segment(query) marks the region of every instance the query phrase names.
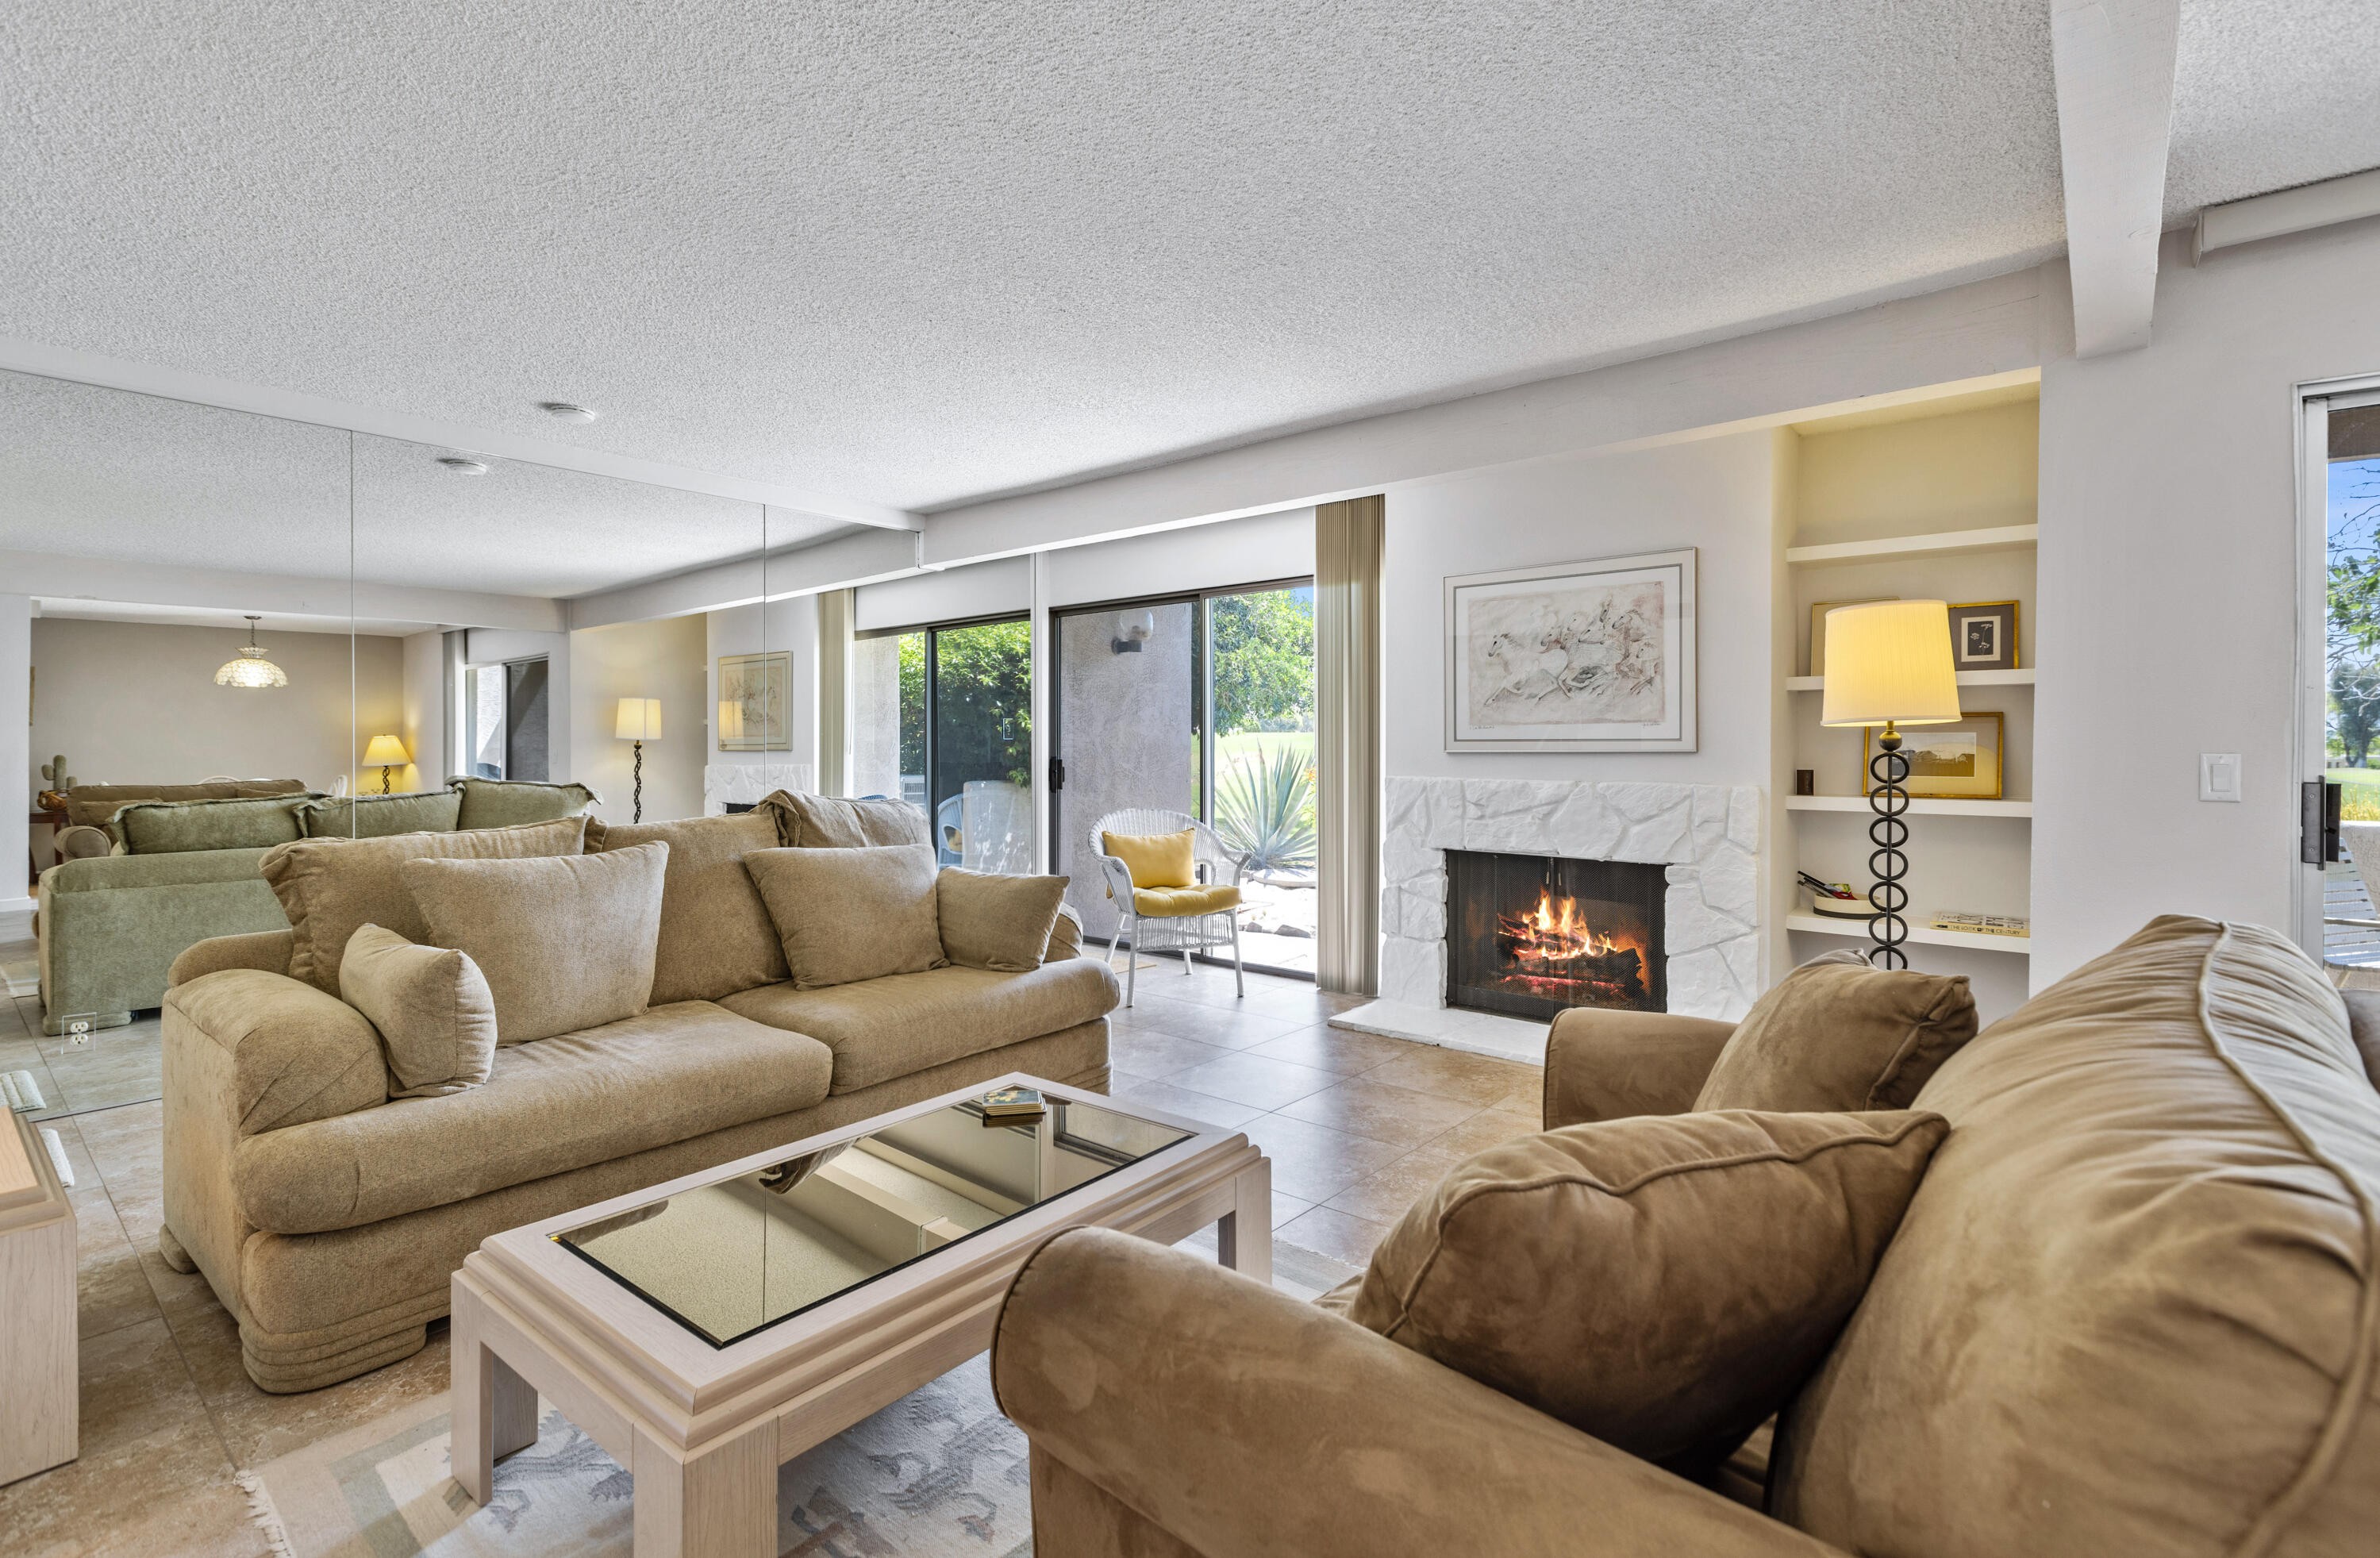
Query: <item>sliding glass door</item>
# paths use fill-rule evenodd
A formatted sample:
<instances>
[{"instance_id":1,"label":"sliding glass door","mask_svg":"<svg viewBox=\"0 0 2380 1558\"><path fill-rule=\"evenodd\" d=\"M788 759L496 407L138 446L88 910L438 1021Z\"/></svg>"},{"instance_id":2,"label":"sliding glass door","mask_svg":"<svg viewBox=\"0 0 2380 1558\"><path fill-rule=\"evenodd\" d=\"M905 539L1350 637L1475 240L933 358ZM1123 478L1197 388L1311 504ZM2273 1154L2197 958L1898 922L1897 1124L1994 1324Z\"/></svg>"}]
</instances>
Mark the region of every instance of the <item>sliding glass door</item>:
<instances>
[{"instance_id":1,"label":"sliding glass door","mask_svg":"<svg viewBox=\"0 0 2380 1558\"><path fill-rule=\"evenodd\" d=\"M1032 870L1030 629L1024 617L878 632L860 638L854 646L854 775L858 794L899 797L928 810L942 863L991 872L1026 873Z\"/></svg>"},{"instance_id":2,"label":"sliding glass door","mask_svg":"<svg viewBox=\"0 0 2380 1558\"><path fill-rule=\"evenodd\" d=\"M1070 876L1069 897L1094 940L1111 941L1121 916L1106 896L1089 835L1101 819L1121 809L1182 812L1213 826L1228 846L1249 857L1242 880L1242 951L1249 966L1311 975L1315 928L1315 695L1312 588L1307 581L1286 581L1199 594L1129 601L1053 614L1052 869Z\"/></svg>"}]
</instances>

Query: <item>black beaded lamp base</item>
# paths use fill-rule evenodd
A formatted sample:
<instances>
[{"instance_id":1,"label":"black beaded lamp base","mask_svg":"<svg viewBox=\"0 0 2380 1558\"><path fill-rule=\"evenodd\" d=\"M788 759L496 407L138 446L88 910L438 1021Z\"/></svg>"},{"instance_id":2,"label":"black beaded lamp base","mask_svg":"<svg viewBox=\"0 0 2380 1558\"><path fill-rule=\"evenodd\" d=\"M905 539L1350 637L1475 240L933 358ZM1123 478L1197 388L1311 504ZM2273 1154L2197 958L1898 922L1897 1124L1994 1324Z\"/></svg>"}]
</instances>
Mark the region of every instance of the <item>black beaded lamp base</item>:
<instances>
[{"instance_id":1,"label":"black beaded lamp base","mask_svg":"<svg viewBox=\"0 0 2380 1558\"><path fill-rule=\"evenodd\" d=\"M1877 912L1867 923L1874 945L1868 956L1874 967L1905 968L1908 960L1900 946L1907 939L1908 925L1902 915L1909 899L1901 882L1909 864L1901 847L1910 836L1904 819L1910 799L1903 785L1911 769L1910 760L1900 751L1901 738L1889 723L1878 742L1881 749L1870 764L1872 809L1876 814L1868 830L1873 848L1869 863L1874 881L1867 900Z\"/></svg>"}]
</instances>

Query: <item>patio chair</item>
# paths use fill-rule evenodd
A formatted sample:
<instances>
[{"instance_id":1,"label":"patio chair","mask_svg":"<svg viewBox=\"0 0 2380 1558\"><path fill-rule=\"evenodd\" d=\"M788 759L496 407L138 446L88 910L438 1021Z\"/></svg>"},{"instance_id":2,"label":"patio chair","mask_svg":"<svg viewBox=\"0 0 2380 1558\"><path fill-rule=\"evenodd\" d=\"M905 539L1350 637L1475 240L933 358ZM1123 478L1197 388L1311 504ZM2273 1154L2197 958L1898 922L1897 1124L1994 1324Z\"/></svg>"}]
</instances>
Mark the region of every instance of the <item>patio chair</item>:
<instances>
[{"instance_id":1,"label":"patio chair","mask_svg":"<svg viewBox=\"0 0 2380 1558\"><path fill-rule=\"evenodd\" d=\"M1111 967L1118 945L1129 943L1125 1007L1132 1006L1140 952L1182 954L1185 978L1193 972L1192 953L1231 947L1237 994L1245 995L1238 926L1239 883L1246 856L1229 850L1212 828L1184 812L1131 808L1103 815L1089 830L1088 844L1123 919L1118 935L1111 939L1107 959ZM1125 860L1106 852L1104 835L1158 835L1177 834L1191 830L1194 882L1190 887L1143 887L1135 884Z\"/></svg>"}]
</instances>

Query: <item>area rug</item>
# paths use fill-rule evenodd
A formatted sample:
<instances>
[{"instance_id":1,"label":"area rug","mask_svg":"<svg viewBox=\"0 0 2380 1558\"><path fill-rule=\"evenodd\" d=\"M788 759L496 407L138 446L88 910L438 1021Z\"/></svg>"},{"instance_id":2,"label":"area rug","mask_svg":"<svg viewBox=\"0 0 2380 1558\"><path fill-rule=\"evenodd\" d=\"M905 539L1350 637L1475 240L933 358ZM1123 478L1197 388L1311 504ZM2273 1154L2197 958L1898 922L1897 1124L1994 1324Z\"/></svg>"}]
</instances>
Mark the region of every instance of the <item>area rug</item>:
<instances>
[{"instance_id":1,"label":"area rug","mask_svg":"<svg viewBox=\"0 0 2380 1558\"><path fill-rule=\"evenodd\" d=\"M631 1553L633 1478L581 1431L541 1404L539 1442L498 1463L493 1499L481 1508L452 1479L447 1400L442 1394L241 1474L260 1526L282 1558L591 1558ZM986 1354L969 1361L780 1468L778 1552L787 1558L1023 1558L1031 1553L1026 1441L993 1402ZM1356 1270L1316 1253L1275 1243L1276 1287L1307 1299Z\"/></svg>"}]
</instances>

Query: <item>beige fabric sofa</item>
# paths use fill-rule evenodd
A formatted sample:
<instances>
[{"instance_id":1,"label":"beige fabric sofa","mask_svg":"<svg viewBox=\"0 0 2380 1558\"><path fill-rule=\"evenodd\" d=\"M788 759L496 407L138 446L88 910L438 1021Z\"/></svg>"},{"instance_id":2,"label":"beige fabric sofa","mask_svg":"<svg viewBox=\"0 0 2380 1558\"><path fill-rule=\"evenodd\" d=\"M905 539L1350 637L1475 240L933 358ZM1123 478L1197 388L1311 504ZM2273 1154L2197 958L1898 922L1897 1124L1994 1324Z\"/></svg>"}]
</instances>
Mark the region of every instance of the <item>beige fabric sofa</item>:
<instances>
[{"instance_id":1,"label":"beige fabric sofa","mask_svg":"<svg viewBox=\"0 0 2380 1558\"><path fill-rule=\"evenodd\" d=\"M1779 1418L1771 1455L1731 1497L1662 1471L1353 1322L1175 1251L1093 1231L1058 1235L1027 1263L1003 1308L992 1360L1001 1405L1030 1435L1034 1550L1040 1558L1373 1558L1385 1554L1889 1554L1899 1558L2198 1558L2371 1553L2380 1529L2380 997L2339 994L2286 939L2260 929L2170 917L2046 991L1947 1061L1914 1101L1952 1125L1851 1321ZM1548 1056L1547 1124L1690 1110L1727 1029L1690 1018L1566 1018Z\"/></svg>"},{"instance_id":2,"label":"beige fabric sofa","mask_svg":"<svg viewBox=\"0 0 2380 1558\"><path fill-rule=\"evenodd\" d=\"M449 1275L490 1235L1014 1070L1104 1091L1115 978L1099 963L1076 957L1077 927L1062 918L1039 968L1009 975L951 968L811 992L775 985L738 988L736 940L752 955L756 897L739 857L780 845L774 815L759 813L607 831L611 847L662 838L672 843L651 1008L638 1017L499 1050L487 1085L445 1097L395 1100L379 1034L358 1010L288 974L293 932L283 931L202 942L176 961L164 1007L164 1211L160 1253L178 1270L200 1269L238 1324L249 1375L268 1392L316 1389L411 1354L447 1308Z\"/></svg>"}]
</instances>

